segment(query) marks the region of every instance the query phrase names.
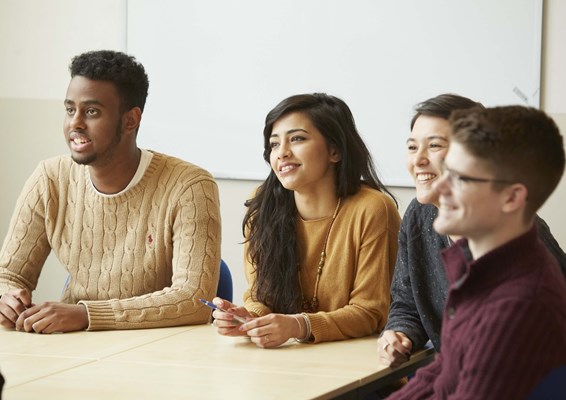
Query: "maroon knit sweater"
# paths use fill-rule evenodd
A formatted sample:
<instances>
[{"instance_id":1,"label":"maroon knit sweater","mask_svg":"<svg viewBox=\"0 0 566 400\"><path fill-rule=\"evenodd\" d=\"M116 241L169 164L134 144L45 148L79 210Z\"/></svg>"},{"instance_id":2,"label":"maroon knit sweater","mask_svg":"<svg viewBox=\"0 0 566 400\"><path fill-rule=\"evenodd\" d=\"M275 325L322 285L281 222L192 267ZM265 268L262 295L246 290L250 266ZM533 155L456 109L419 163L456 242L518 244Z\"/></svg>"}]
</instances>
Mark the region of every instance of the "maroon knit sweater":
<instances>
[{"instance_id":1,"label":"maroon knit sweater","mask_svg":"<svg viewBox=\"0 0 566 400\"><path fill-rule=\"evenodd\" d=\"M544 376L558 366L566 364L566 285L556 261L537 237L536 228L475 260L470 260L466 239L462 240L442 253L450 286L444 313L441 337L442 351L430 365L419 370L414 378L401 390L387 398L392 400L405 399L525 399Z\"/></svg>"}]
</instances>

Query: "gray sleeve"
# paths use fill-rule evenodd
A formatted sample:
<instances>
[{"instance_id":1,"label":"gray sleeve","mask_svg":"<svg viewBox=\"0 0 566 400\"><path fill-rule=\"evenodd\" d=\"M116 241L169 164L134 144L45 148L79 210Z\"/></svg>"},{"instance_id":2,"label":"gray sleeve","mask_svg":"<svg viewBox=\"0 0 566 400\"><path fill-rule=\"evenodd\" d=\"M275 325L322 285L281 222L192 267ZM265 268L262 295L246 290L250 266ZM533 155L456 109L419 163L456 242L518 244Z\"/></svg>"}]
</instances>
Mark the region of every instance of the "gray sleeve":
<instances>
[{"instance_id":1,"label":"gray sleeve","mask_svg":"<svg viewBox=\"0 0 566 400\"><path fill-rule=\"evenodd\" d=\"M391 292L392 300L387 323L384 329L398 331L402 332L408 336L413 344L413 351L422 348L428 340L428 336L422 324L413 293L413 288L410 275L407 241L407 230L410 223L410 216L406 213L402 223L398 238L398 254L391 287Z\"/></svg>"},{"instance_id":2,"label":"gray sleeve","mask_svg":"<svg viewBox=\"0 0 566 400\"><path fill-rule=\"evenodd\" d=\"M566 279L566 255L556 240L553 236L548 226L544 220L537 215L535 222L537 226L538 232L540 238L547 248L551 253L557 260L563 274Z\"/></svg>"}]
</instances>

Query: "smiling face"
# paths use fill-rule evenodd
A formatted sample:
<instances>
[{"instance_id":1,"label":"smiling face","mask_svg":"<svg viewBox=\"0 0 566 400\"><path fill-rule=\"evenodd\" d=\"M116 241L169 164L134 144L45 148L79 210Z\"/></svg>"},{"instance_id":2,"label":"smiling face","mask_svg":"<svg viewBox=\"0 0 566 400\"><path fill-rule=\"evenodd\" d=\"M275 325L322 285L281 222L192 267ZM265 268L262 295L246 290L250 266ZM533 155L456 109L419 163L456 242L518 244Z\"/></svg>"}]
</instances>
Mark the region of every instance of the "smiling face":
<instances>
[{"instance_id":1,"label":"smiling face","mask_svg":"<svg viewBox=\"0 0 566 400\"><path fill-rule=\"evenodd\" d=\"M120 149L122 134L122 120L120 110L120 100L117 92L112 82L91 80L81 76L75 76L70 82L64 103L66 111L64 122L64 135L70 149L73 160L80 164L96 166L105 166L120 155Z\"/></svg>"},{"instance_id":2,"label":"smiling face","mask_svg":"<svg viewBox=\"0 0 566 400\"><path fill-rule=\"evenodd\" d=\"M408 154L407 159L407 169L413 178L416 189L416 196L418 201L423 204L433 204L438 205L438 194L433 189L432 185L439 178L441 174L442 163L447 152L449 143L450 126L447 120L437 117L421 115L416 120L407 143Z\"/></svg>"},{"instance_id":3,"label":"smiling face","mask_svg":"<svg viewBox=\"0 0 566 400\"><path fill-rule=\"evenodd\" d=\"M273 170L283 187L300 193L319 192L327 190L335 191L336 184L335 179L335 165L341 158L334 149L329 147L324 137L305 114L298 112L285 115L274 123L270 139L270 163Z\"/></svg>"},{"instance_id":4,"label":"smiling face","mask_svg":"<svg viewBox=\"0 0 566 400\"><path fill-rule=\"evenodd\" d=\"M459 142L453 142L445 158L445 167L452 173L447 173L441 176L434 185L439 194L439 213L433 224L435 230L441 234L459 236L464 236L474 242L488 241L493 234L503 225L503 221L507 190L495 190L491 180L497 179L487 166L486 161L473 157Z\"/></svg>"}]
</instances>

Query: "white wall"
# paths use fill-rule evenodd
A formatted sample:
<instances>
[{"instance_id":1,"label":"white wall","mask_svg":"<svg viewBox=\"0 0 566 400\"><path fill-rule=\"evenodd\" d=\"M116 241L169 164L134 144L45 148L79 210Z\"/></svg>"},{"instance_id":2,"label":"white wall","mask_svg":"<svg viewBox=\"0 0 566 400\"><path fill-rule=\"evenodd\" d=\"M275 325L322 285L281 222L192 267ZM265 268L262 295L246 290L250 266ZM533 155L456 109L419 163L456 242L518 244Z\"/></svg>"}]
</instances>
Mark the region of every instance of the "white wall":
<instances>
[{"instance_id":1,"label":"white wall","mask_svg":"<svg viewBox=\"0 0 566 400\"><path fill-rule=\"evenodd\" d=\"M125 0L100 0L95 3L83 0L0 0L0 188L0 238L4 237L16 198L24 182L40 159L68 152L62 136L63 98L68 82L67 66L72 56L88 49L107 48L121 50L125 49ZM566 55L561 44L566 34L566 28L562 23L566 18L566 2L559 0L546 0L544 29L542 107L554 117L562 131L566 132ZM258 181L219 180L223 226L222 256L231 268L234 280L235 300L239 301L246 285L242 272L241 222L244 210L243 203ZM566 179L563 179L559 188L541 211L562 247L566 248L566 220L562 205L566 197ZM57 300L67 275L54 257L49 259L34 297L35 301ZM403 213L414 192L408 188L391 188L400 200L400 212ZM206 139L206 135L195 135L195 140Z\"/></svg>"},{"instance_id":2,"label":"white wall","mask_svg":"<svg viewBox=\"0 0 566 400\"><path fill-rule=\"evenodd\" d=\"M3 190L0 194L0 241L4 238L16 199L25 181L41 159L69 152L63 138L62 126L64 113L63 101L69 79L68 64L73 56L87 50L108 48L116 50L126 50L126 0L98 0L94 2L83 0L0 0L0 186ZM59 297L67 275L54 256L50 256L44 268L38 289L34 294L34 301L55 300Z\"/></svg>"}]
</instances>

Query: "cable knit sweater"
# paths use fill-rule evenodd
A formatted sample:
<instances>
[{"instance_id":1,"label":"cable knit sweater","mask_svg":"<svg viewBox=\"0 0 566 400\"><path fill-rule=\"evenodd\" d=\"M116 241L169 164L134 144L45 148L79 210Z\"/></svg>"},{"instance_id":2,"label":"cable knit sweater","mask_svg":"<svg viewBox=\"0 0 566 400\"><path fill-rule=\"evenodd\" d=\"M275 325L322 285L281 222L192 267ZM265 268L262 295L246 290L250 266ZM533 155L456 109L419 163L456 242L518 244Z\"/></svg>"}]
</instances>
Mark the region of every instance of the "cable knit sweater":
<instances>
[{"instance_id":1,"label":"cable knit sweater","mask_svg":"<svg viewBox=\"0 0 566 400\"><path fill-rule=\"evenodd\" d=\"M88 167L76 164L69 156L58 157L41 162L26 183L17 203L0 255L0 294L14 288L35 289L44 262L51 249L69 273L69 282L62 295L62 302L83 304L88 312L89 330L148 328L208 322L210 311L199 303L198 298L212 298L216 292L219 276L220 248L220 223L218 189L210 174L198 166L155 152L140 182L117 196L106 197L97 193L90 180Z\"/></svg>"},{"instance_id":2,"label":"cable knit sweater","mask_svg":"<svg viewBox=\"0 0 566 400\"><path fill-rule=\"evenodd\" d=\"M441 348L440 337L443 310L448 290L448 286L444 268L441 258L441 251L449 246L447 236L437 234L432 225L438 213L438 208L430 204L421 204L414 198L409 205L404 215L399 234L399 246L396 265L391 288L392 302L387 323L385 328L405 333L413 341L413 350L421 349L429 338L438 352ZM540 238L559 263L563 273L566 277L566 256L552 235L548 226L541 218L537 217L536 222Z\"/></svg>"},{"instance_id":3,"label":"cable knit sweater","mask_svg":"<svg viewBox=\"0 0 566 400\"><path fill-rule=\"evenodd\" d=\"M390 302L390 286L397 249L397 235L400 223L400 217L394 203L387 195L363 185L359 192L343 200L335 221L331 229L326 250L326 260L318 288L319 312L308 314L311 324L314 342L330 341L369 335L381 329L385 323ZM306 221L297 216L297 228L298 242L301 247L301 277L302 291L307 299L312 299L320 255L331 217ZM245 308L255 315L262 316L272 312L263 303L254 301L250 288L244 294ZM255 278L254 267L245 256L246 275L251 289ZM245 255L249 248L245 245Z\"/></svg>"},{"instance_id":4,"label":"cable knit sweater","mask_svg":"<svg viewBox=\"0 0 566 400\"><path fill-rule=\"evenodd\" d=\"M449 285L449 291L442 323L442 350L433 363L418 370L416 376L405 387L388 398L392 400L407 399L498 399L525 399L543 377L559 366L566 365L566 284L555 258L550 254L538 237L535 226L530 231L475 260L470 260L467 242L463 239L443 253Z\"/></svg>"}]
</instances>

